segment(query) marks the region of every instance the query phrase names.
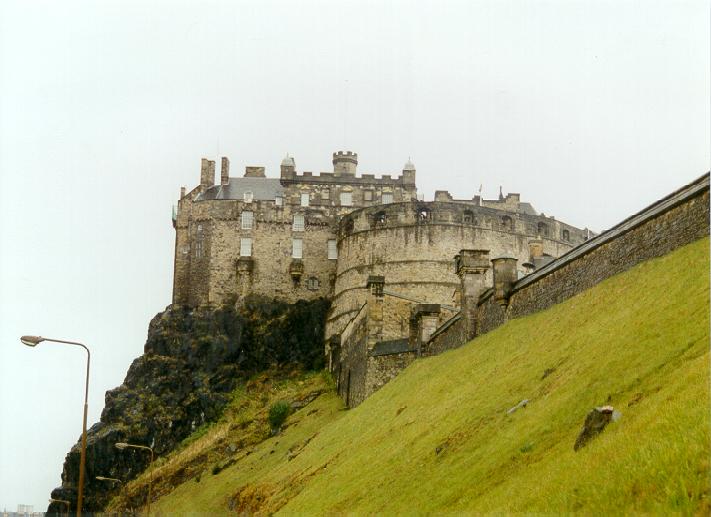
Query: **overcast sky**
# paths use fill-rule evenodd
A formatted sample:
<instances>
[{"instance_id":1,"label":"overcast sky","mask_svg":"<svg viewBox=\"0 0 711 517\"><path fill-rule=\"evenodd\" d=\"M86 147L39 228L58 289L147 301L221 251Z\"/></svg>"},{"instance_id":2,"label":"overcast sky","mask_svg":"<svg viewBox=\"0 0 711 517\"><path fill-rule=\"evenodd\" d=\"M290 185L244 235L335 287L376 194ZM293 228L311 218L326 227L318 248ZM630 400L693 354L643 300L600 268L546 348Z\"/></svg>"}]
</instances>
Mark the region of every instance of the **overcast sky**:
<instances>
[{"instance_id":1,"label":"overcast sky","mask_svg":"<svg viewBox=\"0 0 711 517\"><path fill-rule=\"evenodd\" d=\"M120 384L131 361L142 353L148 321L171 301L174 234L170 218L181 184L193 188L199 181L201 157L229 156L233 175L241 175L245 165L262 165L275 178L285 152L294 155L298 171L330 171L332 151L344 149L359 152L359 172L396 174L410 156L417 167L418 190L431 200L435 189L446 189L459 198L471 198L482 183L485 197L497 197L499 184L547 214L577 226L601 231L709 170L709 9L707 1L575 1L291 2L1 1L0 8L0 509L14 510L19 502L43 511L52 488L59 485L63 458L81 432L84 354L73 347L43 343L33 350L18 343L21 333L85 341L93 352L88 426L99 419L105 391Z\"/></svg>"}]
</instances>

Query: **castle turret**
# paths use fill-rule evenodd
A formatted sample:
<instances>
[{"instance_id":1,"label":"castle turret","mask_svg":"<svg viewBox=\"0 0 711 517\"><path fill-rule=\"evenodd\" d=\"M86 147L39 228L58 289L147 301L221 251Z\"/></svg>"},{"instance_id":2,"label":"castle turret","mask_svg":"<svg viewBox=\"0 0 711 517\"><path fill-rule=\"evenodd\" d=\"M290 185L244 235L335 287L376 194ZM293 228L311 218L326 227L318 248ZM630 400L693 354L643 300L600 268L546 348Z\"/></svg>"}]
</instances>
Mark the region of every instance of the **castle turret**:
<instances>
[{"instance_id":1,"label":"castle turret","mask_svg":"<svg viewBox=\"0 0 711 517\"><path fill-rule=\"evenodd\" d=\"M402 174L403 179L404 183L409 184L415 184L416 170L415 166L409 158L403 167Z\"/></svg>"},{"instance_id":2,"label":"castle turret","mask_svg":"<svg viewBox=\"0 0 711 517\"><path fill-rule=\"evenodd\" d=\"M287 156L282 160L281 165L281 179L293 179L295 176L295 162L293 157L290 157L287 153Z\"/></svg>"},{"instance_id":3,"label":"castle turret","mask_svg":"<svg viewBox=\"0 0 711 517\"><path fill-rule=\"evenodd\" d=\"M340 176L355 175L358 161L358 154L350 151L339 151L333 153L334 176Z\"/></svg>"}]
</instances>

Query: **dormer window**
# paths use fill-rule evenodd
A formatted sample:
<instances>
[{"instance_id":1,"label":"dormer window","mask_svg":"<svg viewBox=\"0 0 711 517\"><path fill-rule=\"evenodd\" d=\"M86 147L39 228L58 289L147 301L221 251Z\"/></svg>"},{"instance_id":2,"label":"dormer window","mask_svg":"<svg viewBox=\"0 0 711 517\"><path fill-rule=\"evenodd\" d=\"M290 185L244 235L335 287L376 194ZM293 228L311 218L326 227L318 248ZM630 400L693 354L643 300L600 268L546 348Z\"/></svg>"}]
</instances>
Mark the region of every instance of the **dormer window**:
<instances>
[{"instance_id":1,"label":"dormer window","mask_svg":"<svg viewBox=\"0 0 711 517\"><path fill-rule=\"evenodd\" d=\"M245 203L252 203L253 199L253 192L251 191L245 191L243 195L243 199Z\"/></svg>"},{"instance_id":2,"label":"dormer window","mask_svg":"<svg viewBox=\"0 0 711 517\"><path fill-rule=\"evenodd\" d=\"M501 222L503 229L508 230L513 230L513 221L511 217L507 216L503 216L501 219Z\"/></svg>"}]
</instances>

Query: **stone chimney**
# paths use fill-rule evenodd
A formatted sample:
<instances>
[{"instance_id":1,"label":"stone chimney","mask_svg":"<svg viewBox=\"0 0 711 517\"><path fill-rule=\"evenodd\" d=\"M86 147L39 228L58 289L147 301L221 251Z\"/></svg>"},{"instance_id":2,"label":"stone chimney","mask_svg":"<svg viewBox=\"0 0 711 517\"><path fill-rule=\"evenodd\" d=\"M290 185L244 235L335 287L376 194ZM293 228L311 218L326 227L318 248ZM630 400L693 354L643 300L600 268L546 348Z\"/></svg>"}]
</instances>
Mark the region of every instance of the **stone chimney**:
<instances>
[{"instance_id":1,"label":"stone chimney","mask_svg":"<svg viewBox=\"0 0 711 517\"><path fill-rule=\"evenodd\" d=\"M227 185L229 181L229 171L230 163L228 157L221 157L221 185Z\"/></svg>"},{"instance_id":2,"label":"stone chimney","mask_svg":"<svg viewBox=\"0 0 711 517\"><path fill-rule=\"evenodd\" d=\"M212 187L214 185L215 171L215 162L204 158L201 161L201 178L200 185L206 188Z\"/></svg>"},{"instance_id":3,"label":"stone chimney","mask_svg":"<svg viewBox=\"0 0 711 517\"><path fill-rule=\"evenodd\" d=\"M186 187L184 186L183 185L180 189L180 199L183 199L185 197L186 193Z\"/></svg>"},{"instance_id":4,"label":"stone chimney","mask_svg":"<svg viewBox=\"0 0 711 517\"><path fill-rule=\"evenodd\" d=\"M262 178L266 177L265 172L265 167L261 166L245 166L245 172L244 177L250 177L254 178L255 177Z\"/></svg>"},{"instance_id":5,"label":"stone chimney","mask_svg":"<svg viewBox=\"0 0 711 517\"><path fill-rule=\"evenodd\" d=\"M513 286L517 280L517 259L510 257L499 257L491 261L493 266L494 288L494 301L503 306L507 306L511 292Z\"/></svg>"},{"instance_id":6,"label":"stone chimney","mask_svg":"<svg viewBox=\"0 0 711 517\"><path fill-rule=\"evenodd\" d=\"M418 356L422 355L422 347L427 342L438 327L439 319L441 308L439 304L418 304L411 308L410 323L410 335L409 344L411 349L416 349Z\"/></svg>"},{"instance_id":7,"label":"stone chimney","mask_svg":"<svg viewBox=\"0 0 711 517\"><path fill-rule=\"evenodd\" d=\"M465 338L467 341L475 337L477 332L476 323L476 314L478 301L480 296L487 287L485 282L486 274L490 267L489 256L489 250L472 250L462 249L459 254L455 256L455 265L456 273L460 278L461 314L464 319L465 333Z\"/></svg>"}]
</instances>

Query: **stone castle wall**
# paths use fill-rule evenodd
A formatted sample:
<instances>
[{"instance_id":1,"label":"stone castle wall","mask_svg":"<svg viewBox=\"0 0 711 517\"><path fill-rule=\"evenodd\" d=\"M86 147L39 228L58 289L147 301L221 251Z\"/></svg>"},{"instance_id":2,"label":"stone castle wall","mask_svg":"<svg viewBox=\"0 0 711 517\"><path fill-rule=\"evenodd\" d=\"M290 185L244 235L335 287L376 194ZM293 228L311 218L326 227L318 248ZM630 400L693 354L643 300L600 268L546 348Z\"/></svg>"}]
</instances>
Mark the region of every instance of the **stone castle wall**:
<instances>
[{"instance_id":1,"label":"stone castle wall","mask_svg":"<svg viewBox=\"0 0 711 517\"><path fill-rule=\"evenodd\" d=\"M386 288L411 298L418 303L436 303L444 306L457 304L456 293L460 283L452 264L452 257L464 248L484 248L492 250L492 255L509 255L519 258L521 265L529 259L529 241L539 236L539 224L546 225L549 236L542 236L544 253L554 257L561 255L586 239L586 232L549 218L482 207L460 202L435 202L400 203L358 210L344 217L339 224L339 252L332 308L327 326L327 335L338 334L366 299L365 285L369 275L383 275L386 279ZM561 238L565 229L566 239Z\"/></svg>"}]
</instances>

